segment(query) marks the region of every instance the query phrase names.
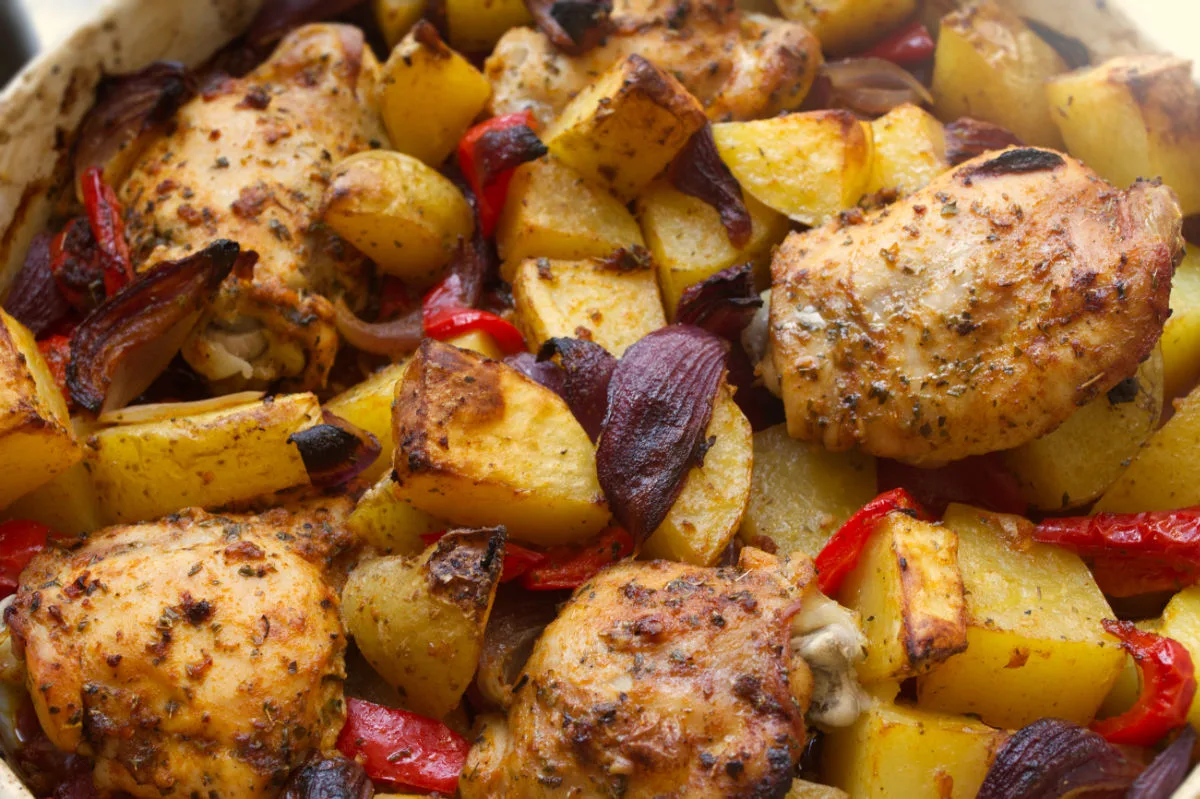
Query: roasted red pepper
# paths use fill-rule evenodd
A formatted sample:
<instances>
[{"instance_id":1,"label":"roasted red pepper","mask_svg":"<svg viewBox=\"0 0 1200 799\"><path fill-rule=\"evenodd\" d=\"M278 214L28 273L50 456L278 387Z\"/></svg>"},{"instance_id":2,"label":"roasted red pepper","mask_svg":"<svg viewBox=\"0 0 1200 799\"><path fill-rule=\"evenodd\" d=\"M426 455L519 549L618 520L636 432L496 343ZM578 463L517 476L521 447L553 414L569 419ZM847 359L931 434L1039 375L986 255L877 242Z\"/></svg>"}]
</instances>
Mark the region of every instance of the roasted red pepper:
<instances>
[{"instance_id":1,"label":"roasted red pepper","mask_svg":"<svg viewBox=\"0 0 1200 799\"><path fill-rule=\"evenodd\" d=\"M431 309L427 306L424 312L424 327L426 336L440 340L451 338L476 329L489 335L505 354L513 354L526 351L525 341L519 330L506 320L492 313L477 309L458 307L443 307Z\"/></svg>"},{"instance_id":2,"label":"roasted red pepper","mask_svg":"<svg viewBox=\"0 0 1200 799\"><path fill-rule=\"evenodd\" d=\"M545 560L544 556L540 553L517 544L508 540L505 545L505 557L499 582L509 582L520 577L532 568ZM445 531L421 534L422 541L428 546L438 541L445 535Z\"/></svg>"},{"instance_id":3,"label":"roasted red pepper","mask_svg":"<svg viewBox=\"0 0 1200 799\"><path fill-rule=\"evenodd\" d=\"M601 533L597 540L583 547L571 546L557 546L546 551L542 563L533 567L522 576L522 585L528 590L553 590L577 588L605 567L630 555L634 549L633 537L625 530L618 527L611 527Z\"/></svg>"},{"instance_id":4,"label":"roasted red pepper","mask_svg":"<svg viewBox=\"0 0 1200 799\"><path fill-rule=\"evenodd\" d=\"M1116 717L1095 721L1090 727L1113 744L1150 747L1156 744L1171 731L1187 724L1187 715L1196 691L1193 661L1186 647L1173 639L1140 630L1131 622L1104 619L1101 623L1109 633L1121 639L1121 645L1134 659L1140 673L1142 688L1135 705L1128 711Z\"/></svg>"},{"instance_id":5,"label":"roasted red pepper","mask_svg":"<svg viewBox=\"0 0 1200 799\"><path fill-rule=\"evenodd\" d=\"M460 169L475 195L480 228L485 237L491 237L506 199L514 169L522 163L539 157L547 151L534 132L535 120L531 111L526 111L492 118L471 128L460 141L457 152Z\"/></svg>"},{"instance_id":6,"label":"roasted red pepper","mask_svg":"<svg viewBox=\"0 0 1200 799\"><path fill-rule=\"evenodd\" d=\"M402 789L414 789L453 794L457 789L460 774L465 763L470 743L441 722L400 709L387 707L354 698L346 698L347 718L337 742L337 748L344 755L361 763L371 779Z\"/></svg>"},{"instance_id":7,"label":"roasted red pepper","mask_svg":"<svg viewBox=\"0 0 1200 799\"><path fill-rule=\"evenodd\" d=\"M77 217L68 221L50 243L50 271L60 292L71 306L81 314L85 314L101 304L106 298L104 259L95 240L88 222L85 217Z\"/></svg>"},{"instance_id":8,"label":"roasted red pepper","mask_svg":"<svg viewBox=\"0 0 1200 799\"><path fill-rule=\"evenodd\" d=\"M381 281L380 298L378 321L383 322L397 319L416 305L416 298L404 282L390 275L385 275Z\"/></svg>"},{"instance_id":9,"label":"roasted red pepper","mask_svg":"<svg viewBox=\"0 0 1200 799\"><path fill-rule=\"evenodd\" d=\"M102 170L98 167L89 167L81 178L83 201L91 230L103 257L105 293L110 297L134 278L132 262L125 234L121 207L113 189L104 182Z\"/></svg>"},{"instance_id":10,"label":"roasted red pepper","mask_svg":"<svg viewBox=\"0 0 1200 799\"><path fill-rule=\"evenodd\" d=\"M67 366L71 357L70 335L56 334L38 341L38 348L47 364L55 383L70 404L70 394L67 387Z\"/></svg>"},{"instance_id":11,"label":"roasted red pepper","mask_svg":"<svg viewBox=\"0 0 1200 799\"><path fill-rule=\"evenodd\" d=\"M13 520L0 523L0 597L5 597L15 592L19 584L19 577L21 572L38 552L43 550L52 531L45 525L37 522L25 520Z\"/></svg>"},{"instance_id":12,"label":"roasted red pepper","mask_svg":"<svg viewBox=\"0 0 1200 799\"><path fill-rule=\"evenodd\" d=\"M928 29L919 21L914 21L893 33L862 54L863 56L880 58L902 66L920 63L933 57L935 49L935 43Z\"/></svg>"},{"instance_id":13,"label":"roasted red pepper","mask_svg":"<svg viewBox=\"0 0 1200 799\"><path fill-rule=\"evenodd\" d=\"M858 511L837 530L825 545L814 561L819 586L824 594L832 596L858 561L877 523L893 511L907 511L925 519L926 514L917 501L904 488L896 488L879 495Z\"/></svg>"}]
</instances>

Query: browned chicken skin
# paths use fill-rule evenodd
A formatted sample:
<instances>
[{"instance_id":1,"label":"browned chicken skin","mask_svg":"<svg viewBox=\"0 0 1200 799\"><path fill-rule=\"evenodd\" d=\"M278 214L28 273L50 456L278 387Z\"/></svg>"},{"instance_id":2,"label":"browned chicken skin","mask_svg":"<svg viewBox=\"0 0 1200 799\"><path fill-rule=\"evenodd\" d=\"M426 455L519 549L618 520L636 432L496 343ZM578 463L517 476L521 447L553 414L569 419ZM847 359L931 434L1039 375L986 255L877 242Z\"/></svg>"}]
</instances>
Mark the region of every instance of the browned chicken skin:
<instances>
[{"instance_id":1,"label":"browned chicken skin","mask_svg":"<svg viewBox=\"0 0 1200 799\"><path fill-rule=\"evenodd\" d=\"M569 100L609 66L636 52L675 76L701 101L713 121L767 117L799 106L807 94L821 60L819 43L800 23L738 11L733 0L616 0L611 16L615 31L603 45L577 58L563 54L541 32L527 28L513 28L500 38L484 69L493 86L492 110L497 116L529 108L544 125L556 117Z\"/></svg>"},{"instance_id":2,"label":"browned chicken skin","mask_svg":"<svg viewBox=\"0 0 1200 799\"><path fill-rule=\"evenodd\" d=\"M350 502L342 500L296 512L277 510L258 516L214 516L191 510L159 522L112 528L94 534L72 549L48 549L29 565L7 618L27 664L29 689L41 724L55 746L95 757L95 783L103 797L120 790L137 797L268 797L311 749L332 746L343 720L342 693L344 639L338 615L338 596L325 577L329 562L347 543L338 531Z\"/></svg>"},{"instance_id":3,"label":"browned chicken skin","mask_svg":"<svg viewBox=\"0 0 1200 799\"><path fill-rule=\"evenodd\" d=\"M1077 161L1050 151L1026 148L981 156L936 179L927 188L860 221L841 219L809 232L791 234L773 258L768 380L779 382L791 435L839 450L857 446L875 455L921 464L936 464L1014 447L1051 431L1079 407L1132 374L1156 344L1167 316L1172 273L1182 255L1180 210L1170 189L1142 182L1128 190L1115 189Z\"/></svg>"},{"instance_id":4,"label":"browned chicken skin","mask_svg":"<svg viewBox=\"0 0 1200 799\"><path fill-rule=\"evenodd\" d=\"M201 248L217 238L231 239L260 256L251 282L231 276L223 286L213 308L184 347L184 356L200 374L224 387L263 386L282 377L300 389L320 388L339 348L329 297L360 296L365 288L364 259L319 222L323 194L335 164L347 156L386 141L373 102L373 84L378 65L356 27L314 24L294 31L281 42L271 57L248 75L209 89L179 109L173 128L144 152L119 191L127 210L127 228L138 269L152 269L155 264Z\"/></svg>"}]
</instances>

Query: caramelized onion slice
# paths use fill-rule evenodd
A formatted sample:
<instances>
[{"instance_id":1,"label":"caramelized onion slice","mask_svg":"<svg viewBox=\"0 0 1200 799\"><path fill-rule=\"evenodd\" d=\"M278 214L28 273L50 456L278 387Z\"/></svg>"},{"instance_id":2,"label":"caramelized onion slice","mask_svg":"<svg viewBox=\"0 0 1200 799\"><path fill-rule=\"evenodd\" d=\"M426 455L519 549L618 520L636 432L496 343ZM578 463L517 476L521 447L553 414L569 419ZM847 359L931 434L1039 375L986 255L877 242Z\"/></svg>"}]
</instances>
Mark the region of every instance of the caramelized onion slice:
<instances>
[{"instance_id":1,"label":"caramelized onion slice","mask_svg":"<svg viewBox=\"0 0 1200 799\"><path fill-rule=\"evenodd\" d=\"M1047 718L1036 721L1014 733L1000 750L988 772L978 794L978 799L1057 799L1064 796L1121 799L1134 782L1141 768L1124 757L1121 752L1096 733L1066 721Z\"/></svg>"},{"instance_id":2,"label":"caramelized onion slice","mask_svg":"<svg viewBox=\"0 0 1200 799\"><path fill-rule=\"evenodd\" d=\"M504 363L557 394L565 399L566 379L564 370L556 362L545 360L539 360L533 353L521 352L504 358Z\"/></svg>"},{"instance_id":3,"label":"caramelized onion slice","mask_svg":"<svg viewBox=\"0 0 1200 799\"><path fill-rule=\"evenodd\" d=\"M538 354L539 361L547 361L555 355L559 355L564 381L562 395L576 418L594 443L599 436L608 408L608 393L611 379L618 362L616 358L601 346L589 340L566 338L551 338L544 343Z\"/></svg>"},{"instance_id":4,"label":"caramelized onion slice","mask_svg":"<svg viewBox=\"0 0 1200 799\"><path fill-rule=\"evenodd\" d=\"M364 352L386 356L395 360L414 351L421 341L423 334L423 322L421 308L416 308L394 320L378 323L368 323L358 318L339 298L335 303L335 324L341 336L347 343Z\"/></svg>"},{"instance_id":5,"label":"caramelized onion slice","mask_svg":"<svg viewBox=\"0 0 1200 799\"><path fill-rule=\"evenodd\" d=\"M962 117L945 126L946 156L951 166L957 166L987 152L1005 149L1010 146L1023 146L1023 142L1012 132L998 125L966 117Z\"/></svg>"},{"instance_id":6,"label":"caramelized onion slice","mask_svg":"<svg viewBox=\"0 0 1200 799\"><path fill-rule=\"evenodd\" d=\"M544 629L557 615L557 602L549 599L544 592L531 593L520 589L504 586L499 591L487 623L476 682L483 697L498 708L507 709L511 703L513 687L517 682L534 645Z\"/></svg>"},{"instance_id":7,"label":"caramelized onion slice","mask_svg":"<svg viewBox=\"0 0 1200 799\"><path fill-rule=\"evenodd\" d=\"M927 88L912 74L898 65L883 59L871 57L848 59L824 63L820 71L829 81L831 95L828 102L831 107L847 109L862 116L873 117L882 115L903 104L931 105L934 99Z\"/></svg>"},{"instance_id":8,"label":"caramelized onion slice","mask_svg":"<svg viewBox=\"0 0 1200 799\"><path fill-rule=\"evenodd\" d=\"M530 126L519 124L485 132L479 137L474 151L477 162L478 177L482 186L490 185L500 174L541 157L548 152L547 148Z\"/></svg>"},{"instance_id":9,"label":"caramelized onion slice","mask_svg":"<svg viewBox=\"0 0 1200 799\"><path fill-rule=\"evenodd\" d=\"M716 210L732 245L738 249L747 245L752 232L752 224L739 183L720 157L713 137L711 125L706 125L693 135L671 164L668 171L668 179L677 190L701 200Z\"/></svg>"},{"instance_id":10,"label":"caramelized onion slice","mask_svg":"<svg viewBox=\"0 0 1200 799\"><path fill-rule=\"evenodd\" d=\"M229 409L261 400L266 394L261 391L245 391L205 399L183 402L166 402L135 405L101 414L96 421L102 425L124 425L166 421L171 419Z\"/></svg>"},{"instance_id":11,"label":"caramelized onion slice","mask_svg":"<svg viewBox=\"0 0 1200 799\"><path fill-rule=\"evenodd\" d=\"M763 303L761 298L755 290L752 266L748 263L729 267L696 284L691 285L683 292L676 310L676 321L700 327L730 341L737 342L745 328Z\"/></svg>"},{"instance_id":12,"label":"caramelized onion slice","mask_svg":"<svg viewBox=\"0 0 1200 799\"><path fill-rule=\"evenodd\" d=\"M4 303L4 310L32 331L35 337L39 337L68 315L72 309L58 287L51 270L51 243L54 235L44 231L33 238L21 268L15 278Z\"/></svg>"},{"instance_id":13,"label":"caramelized onion slice","mask_svg":"<svg viewBox=\"0 0 1200 799\"><path fill-rule=\"evenodd\" d=\"M610 16L613 5L612 0L526 0L526 6L538 27L558 49L570 55L581 55L601 44L611 29Z\"/></svg>"},{"instance_id":14,"label":"caramelized onion slice","mask_svg":"<svg viewBox=\"0 0 1200 799\"><path fill-rule=\"evenodd\" d=\"M721 340L696 326L674 325L650 333L627 349L613 373L608 392L608 412L603 424L596 457L599 481L617 520L639 541L645 540L662 522L677 497L689 470L700 460L706 444L705 435L725 366L726 346Z\"/></svg>"},{"instance_id":15,"label":"caramelized onion slice","mask_svg":"<svg viewBox=\"0 0 1200 799\"><path fill-rule=\"evenodd\" d=\"M1171 796L1187 777L1190 764L1191 753L1196 742L1196 734L1194 729L1189 725L1184 727L1181 733L1174 742L1164 749L1135 781L1124 799L1156 799Z\"/></svg>"},{"instance_id":16,"label":"caramelized onion slice","mask_svg":"<svg viewBox=\"0 0 1200 799\"><path fill-rule=\"evenodd\" d=\"M371 799L374 795L374 786L361 765L354 761L338 756L330 756L314 751L289 777L283 788L279 799Z\"/></svg>"},{"instance_id":17,"label":"caramelized onion slice","mask_svg":"<svg viewBox=\"0 0 1200 799\"><path fill-rule=\"evenodd\" d=\"M306 24L331 19L349 10L359 4L363 0L264 0L245 35L247 43L255 47L271 44L284 37L289 31Z\"/></svg>"},{"instance_id":18,"label":"caramelized onion slice","mask_svg":"<svg viewBox=\"0 0 1200 799\"><path fill-rule=\"evenodd\" d=\"M345 484L375 462L381 453L381 446L376 436L327 411L323 411L322 423L295 433L288 437L288 442L296 445L313 485L322 488Z\"/></svg>"},{"instance_id":19,"label":"caramelized onion slice","mask_svg":"<svg viewBox=\"0 0 1200 799\"><path fill-rule=\"evenodd\" d=\"M202 314L220 285L239 261L252 263L258 256L252 252L243 253L235 242L222 239L182 259L161 263L126 286L86 316L71 339L71 358L67 368L67 383L71 396L78 405L93 412L107 412L122 407L143 392L168 365Z\"/></svg>"}]
</instances>

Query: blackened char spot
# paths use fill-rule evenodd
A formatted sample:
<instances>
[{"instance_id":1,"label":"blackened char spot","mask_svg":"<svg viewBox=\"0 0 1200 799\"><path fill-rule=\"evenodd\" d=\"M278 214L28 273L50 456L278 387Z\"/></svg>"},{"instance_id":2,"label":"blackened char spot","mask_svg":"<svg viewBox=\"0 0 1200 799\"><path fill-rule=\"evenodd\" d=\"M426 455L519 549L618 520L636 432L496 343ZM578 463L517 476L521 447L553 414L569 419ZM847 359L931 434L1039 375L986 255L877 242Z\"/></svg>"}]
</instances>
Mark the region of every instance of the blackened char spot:
<instances>
[{"instance_id":1,"label":"blackened char spot","mask_svg":"<svg viewBox=\"0 0 1200 799\"><path fill-rule=\"evenodd\" d=\"M986 177L1054 170L1064 165L1065 161L1061 155L1052 151L1033 148L1018 148L1008 150L993 158L967 171L961 176L964 181L977 176Z\"/></svg>"}]
</instances>

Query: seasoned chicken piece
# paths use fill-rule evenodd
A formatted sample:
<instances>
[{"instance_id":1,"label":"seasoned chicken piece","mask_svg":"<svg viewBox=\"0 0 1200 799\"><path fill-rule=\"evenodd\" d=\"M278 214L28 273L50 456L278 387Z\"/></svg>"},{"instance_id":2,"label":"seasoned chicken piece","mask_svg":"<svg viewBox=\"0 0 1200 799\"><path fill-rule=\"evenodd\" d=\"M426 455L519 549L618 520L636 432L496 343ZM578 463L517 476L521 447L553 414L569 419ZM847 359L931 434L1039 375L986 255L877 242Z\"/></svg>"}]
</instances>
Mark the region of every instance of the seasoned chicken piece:
<instances>
[{"instance_id":1,"label":"seasoned chicken piece","mask_svg":"<svg viewBox=\"0 0 1200 799\"><path fill-rule=\"evenodd\" d=\"M285 377L294 388L307 391L322 386L339 347L329 298L348 295L352 305L365 288L364 258L320 223L320 205L334 165L343 158L386 141L373 100L375 74L379 67L357 28L338 25L312 25L293 32L280 43L271 57L248 75L207 89L180 109L173 128L146 149L119 190L127 211L127 230L138 270L147 270L225 237L260 255L251 281L231 275L222 287L213 308L184 347L183 355L200 374L227 389L264 385Z\"/></svg>"},{"instance_id":2,"label":"seasoned chicken piece","mask_svg":"<svg viewBox=\"0 0 1200 799\"><path fill-rule=\"evenodd\" d=\"M793 656L793 637L825 627L828 620L810 620L803 630L793 630L793 618L816 592L809 562L790 569L759 550L745 549L738 568L706 568L665 561L623 563L605 571L579 590L536 644L515 689L507 718L490 717L469 757L459 789L463 798L606 797L689 797L778 796L787 791L806 738L804 717L815 678L802 657Z\"/></svg>"},{"instance_id":3,"label":"seasoned chicken piece","mask_svg":"<svg viewBox=\"0 0 1200 799\"><path fill-rule=\"evenodd\" d=\"M500 39L484 67L493 88L491 107L494 114L507 114L530 108L543 124L549 123L577 93L611 65L636 52L677 77L704 106L712 120L741 120L769 116L799 107L810 87L821 60L819 43L800 23L738 11L734 0L615 0L611 18L615 30L603 45L578 58L562 54L543 33L527 28L513 28Z\"/></svg>"},{"instance_id":4,"label":"seasoned chicken piece","mask_svg":"<svg viewBox=\"0 0 1200 799\"><path fill-rule=\"evenodd\" d=\"M259 516L214 516L193 509L157 522L100 530L70 549L52 548L37 556L23 573L21 586L6 616L28 670L28 686L41 724L55 746L95 758L94 781L103 796L122 790L136 797L253 797L274 795L281 781L313 749L332 747L343 721L342 694L344 638L339 619L337 593L327 579L328 564L348 542L339 531L350 502L339 500L298 511L275 510Z\"/></svg>"},{"instance_id":5,"label":"seasoned chicken piece","mask_svg":"<svg viewBox=\"0 0 1200 799\"><path fill-rule=\"evenodd\" d=\"M1014 447L1052 431L1076 409L1131 375L1157 342L1167 315L1172 274L1182 254L1180 210L1170 189L1142 182L1127 190L1116 190L1074 159L1046 150L1023 148L981 156L936 179L923 190L858 222L847 216L812 231L791 234L773 258L769 354L764 364L768 381L779 384L791 435L840 451L856 445L873 454L927 466Z\"/></svg>"}]
</instances>

